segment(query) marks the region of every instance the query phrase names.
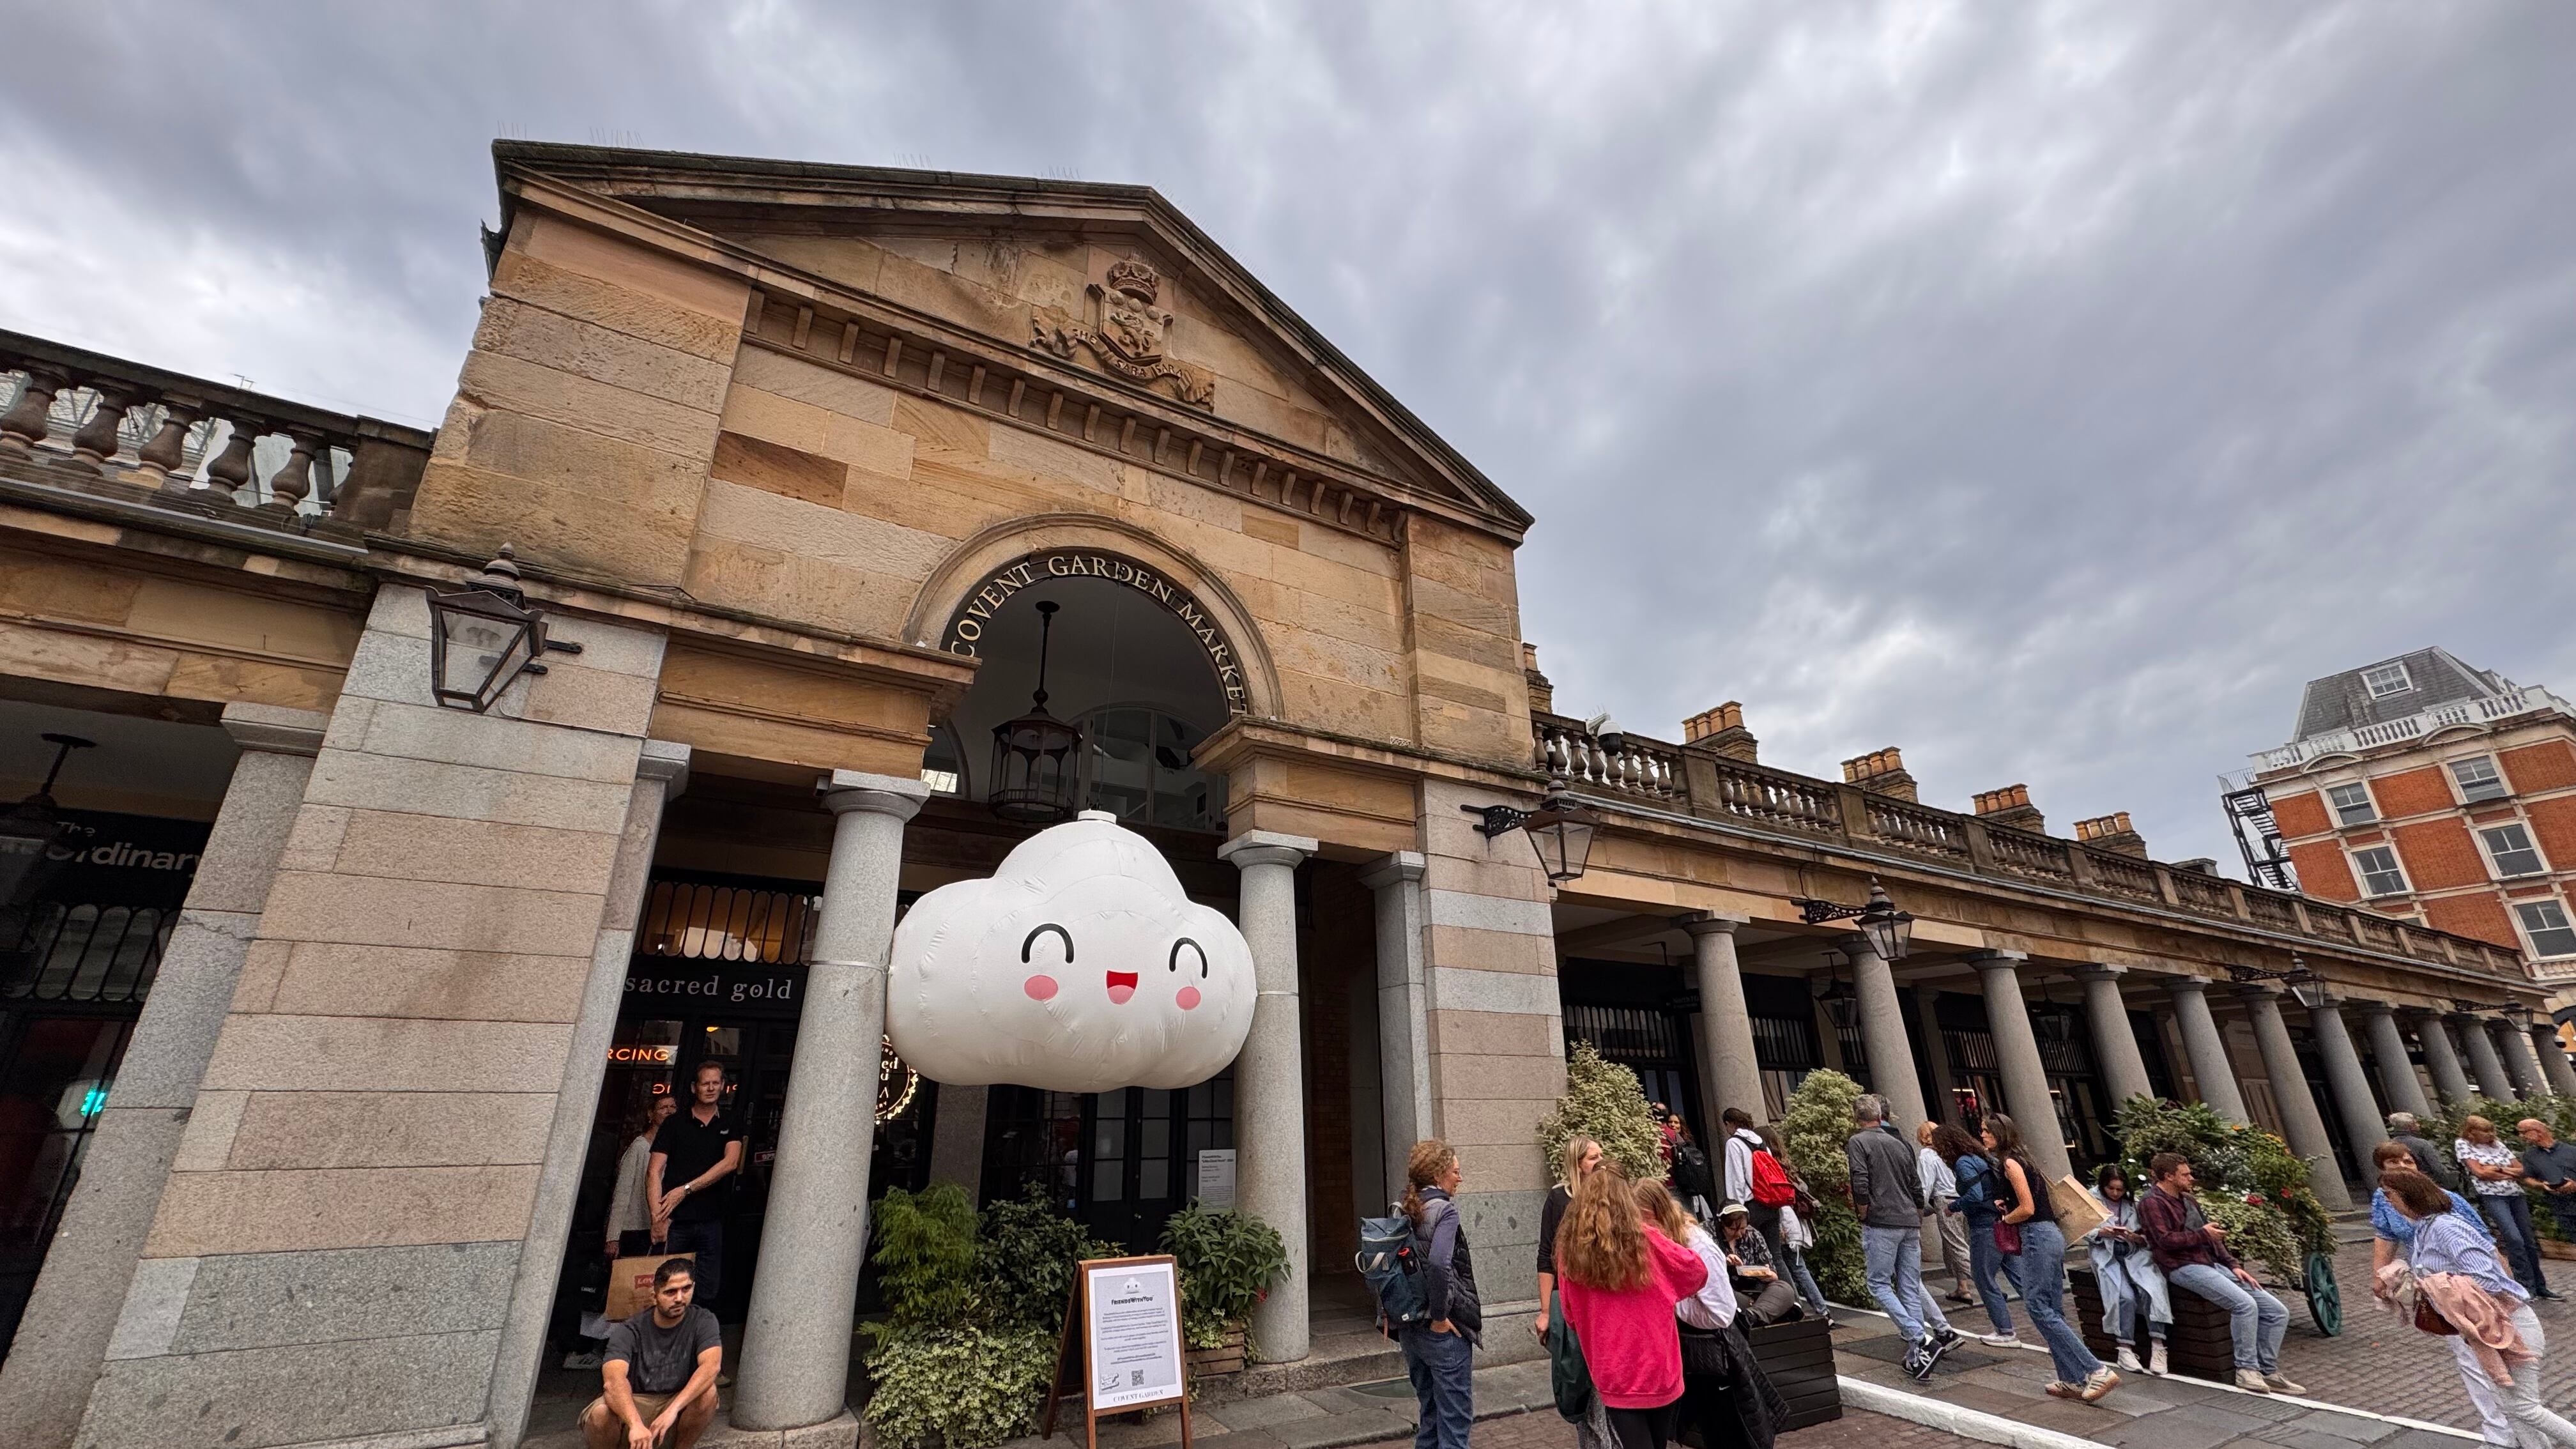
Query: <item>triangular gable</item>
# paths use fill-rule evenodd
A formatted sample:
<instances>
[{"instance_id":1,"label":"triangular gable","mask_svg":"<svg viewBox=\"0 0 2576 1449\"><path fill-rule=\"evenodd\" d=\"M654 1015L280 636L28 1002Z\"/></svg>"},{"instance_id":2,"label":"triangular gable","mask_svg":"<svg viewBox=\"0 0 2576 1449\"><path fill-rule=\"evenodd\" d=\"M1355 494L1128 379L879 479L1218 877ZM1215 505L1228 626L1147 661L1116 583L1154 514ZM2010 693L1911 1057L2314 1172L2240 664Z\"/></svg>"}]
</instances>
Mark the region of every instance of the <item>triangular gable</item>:
<instances>
[{"instance_id":1,"label":"triangular gable","mask_svg":"<svg viewBox=\"0 0 2576 1449\"><path fill-rule=\"evenodd\" d=\"M652 212L779 264L1012 344L1044 351L1203 409L1228 426L1334 459L1429 503L1517 539L1531 517L1150 188L499 141L494 148L508 207L513 173L540 176Z\"/></svg>"}]
</instances>

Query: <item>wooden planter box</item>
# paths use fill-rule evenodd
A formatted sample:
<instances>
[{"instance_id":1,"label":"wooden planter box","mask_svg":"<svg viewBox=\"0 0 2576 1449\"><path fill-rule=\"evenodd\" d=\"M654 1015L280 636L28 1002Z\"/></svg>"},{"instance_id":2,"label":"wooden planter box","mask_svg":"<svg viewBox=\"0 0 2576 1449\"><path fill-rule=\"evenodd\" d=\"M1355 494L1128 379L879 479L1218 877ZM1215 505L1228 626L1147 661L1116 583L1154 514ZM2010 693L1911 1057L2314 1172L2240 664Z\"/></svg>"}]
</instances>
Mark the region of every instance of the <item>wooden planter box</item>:
<instances>
[{"instance_id":1,"label":"wooden planter box","mask_svg":"<svg viewBox=\"0 0 2576 1449\"><path fill-rule=\"evenodd\" d=\"M1240 1324L1227 1329L1222 1341L1216 1348L1187 1350L1189 1377L1194 1380L1229 1375L1243 1371L1246 1365L1245 1330Z\"/></svg>"},{"instance_id":2,"label":"wooden planter box","mask_svg":"<svg viewBox=\"0 0 2576 1449\"><path fill-rule=\"evenodd\" d=\"M2576 1260L2576 1244L2547 1238L2537 1238L2540 1255L2544 1258L2558 1260Z\"/></svg>"},{"instance_id":3,"label":"wooden planter box","mask_svg":"<svg viewBox=\"0 0 2576 1449\"><path fill-rule=\"evenodd\" d=\"M2168 1330L2169 1369L2174 1373L2219 1382L2232 1382L2235 1370L2229 1316L2215 1305L2177 1286L2168 1290L2176 1320ZM2113 1363L2119 1346L2102 1322L2102 1299L2095 1271L2089 1266L2069 1268L2069 1277L2078 1314L2078 1326L2086 1346L2105 1363ZM2122 1341L2134 1347L2146 1339L2146 1306L2139 1303L2130 1334Z\"/></svg>"},{"instance_id":4,"label":"wooden planter box","mask_svg":"<svg viewBox=\"0 0 2576 1449\"><path fill-rule=\"evenodd\" d=\"M1797 1320L1750 1329L1746 1335L1758 1362L1786 1403L1789 1417L1780 1427L1782 1433L1840 1419L1843 1413L1830 1332L1821 1318L1803 1317Z\"/></svg>"}]
</instances>

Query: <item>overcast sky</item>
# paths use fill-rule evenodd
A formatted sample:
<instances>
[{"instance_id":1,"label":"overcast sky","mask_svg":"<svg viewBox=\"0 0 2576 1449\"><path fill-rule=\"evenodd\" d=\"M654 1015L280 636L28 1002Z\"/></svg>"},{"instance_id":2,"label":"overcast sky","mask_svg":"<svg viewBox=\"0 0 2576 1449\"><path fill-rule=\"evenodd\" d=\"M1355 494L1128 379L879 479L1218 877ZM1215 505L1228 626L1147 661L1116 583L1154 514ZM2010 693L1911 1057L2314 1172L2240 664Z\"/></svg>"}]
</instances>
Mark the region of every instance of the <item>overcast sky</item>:
<instances>
[{"instance_id":1,"label":"overcast sky","mask_svg":"<svg viewBox=\"0 0 2576 1449\"><path fill-rule=\"evenodd\" d=\"M484 283L475 225L497 216L487 144L496 136L1145 183L1158 188L1539 518L1520 559L1523 619L1564 709L1674 739L1684 714L1738 698L1769 762L1824 775L1863 750L1898 744L1934 804L2025 781L2053 825L2127 808L2159 857L2234 856L2214 778L2286 737L2304 680L2432 643L2520 680L2576 690L2576 511L2568 444L2576 402L2576 92L2564 83L2576 9L2541 3L1674 6L966 4L543 5L353 7L113 3L10 6L11 78L1 89L0 325L349 409L434 424L449 397Z\"/></svg>"}]
</instances>

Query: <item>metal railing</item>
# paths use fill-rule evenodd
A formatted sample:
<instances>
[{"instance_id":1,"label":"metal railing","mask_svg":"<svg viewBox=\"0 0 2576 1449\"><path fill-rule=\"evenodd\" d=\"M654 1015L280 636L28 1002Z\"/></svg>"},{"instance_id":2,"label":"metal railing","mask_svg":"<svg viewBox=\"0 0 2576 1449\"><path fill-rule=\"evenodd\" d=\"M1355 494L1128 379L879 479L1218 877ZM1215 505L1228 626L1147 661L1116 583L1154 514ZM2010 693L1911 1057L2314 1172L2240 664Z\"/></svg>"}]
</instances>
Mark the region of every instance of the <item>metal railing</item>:
<instances>
[{"instance_id":1,"label":"metal railing","mask_svg":"<svg viewBox=\"0 0 2576 1449\"><path fill-rule=\"evenodd\" d=\"M1902 852L2005 881L2035 882L2121 904L2151 904L2343 945L2397 952L2420 960L2469 966L2520 980L2533 979L2520 954L2480 940L2400 924L2371 912L2273 890L1990 822L1976 817L1684 746L1625 734L1609 742L1591 736L1582 720L1542 712L1534 717L1533 763L1582 793L1745 826L1809 844L1822 840Z\"/></svg>"},{"instance_id":2,"label":"metal railing","mask_svg":"<svg viewBox=\"0 0 2576 1449\"><path fill-rule=\"evenodd\" d=\"M360 527L382 527L410 497L427 462L432 433L371 418L336 413L11 332L0 331L0 471L12 463L47 466L26 476L43 482L103 483L111 496L274 526L306 529L325 519Z\"/></svg>"},{"instance_id":3,"label":"metal railing","mask_svg":"<svg viewBox=\"0 0 2576 1449\"><path fill-rule=\"evenodd\" d=\"M2448 727L2487 724L2531 713L2553 712L2576 719L2576 706L2540 686L2520 686L2506 693L2445 702L2401 718L2306 738L2252 755L2255 773L2294 767L2327 755L2357 753L2373 748L2412 741Z\"/></svg>"}]
</instances>

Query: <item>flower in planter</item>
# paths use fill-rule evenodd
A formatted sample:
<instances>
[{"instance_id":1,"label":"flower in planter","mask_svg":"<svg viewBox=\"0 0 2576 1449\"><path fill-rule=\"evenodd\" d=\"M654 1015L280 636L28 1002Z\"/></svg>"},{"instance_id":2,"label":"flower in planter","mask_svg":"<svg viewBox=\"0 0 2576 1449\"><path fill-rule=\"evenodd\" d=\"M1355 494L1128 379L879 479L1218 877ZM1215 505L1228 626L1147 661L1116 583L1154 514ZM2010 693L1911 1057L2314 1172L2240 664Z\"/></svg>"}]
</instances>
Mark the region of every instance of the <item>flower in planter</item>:
<instances>
[{"instance_id":1,"label":"flower in planter","mask_svg":"<svg viewBox=\"0 0 2576 1449\"><path fill-rule=\"evenodd\" d=\"M2250 1193L2244 1198L2248 1206L2262 1206L2265 1200L2260 1193Z\"/></svg>"}]
</instances>

